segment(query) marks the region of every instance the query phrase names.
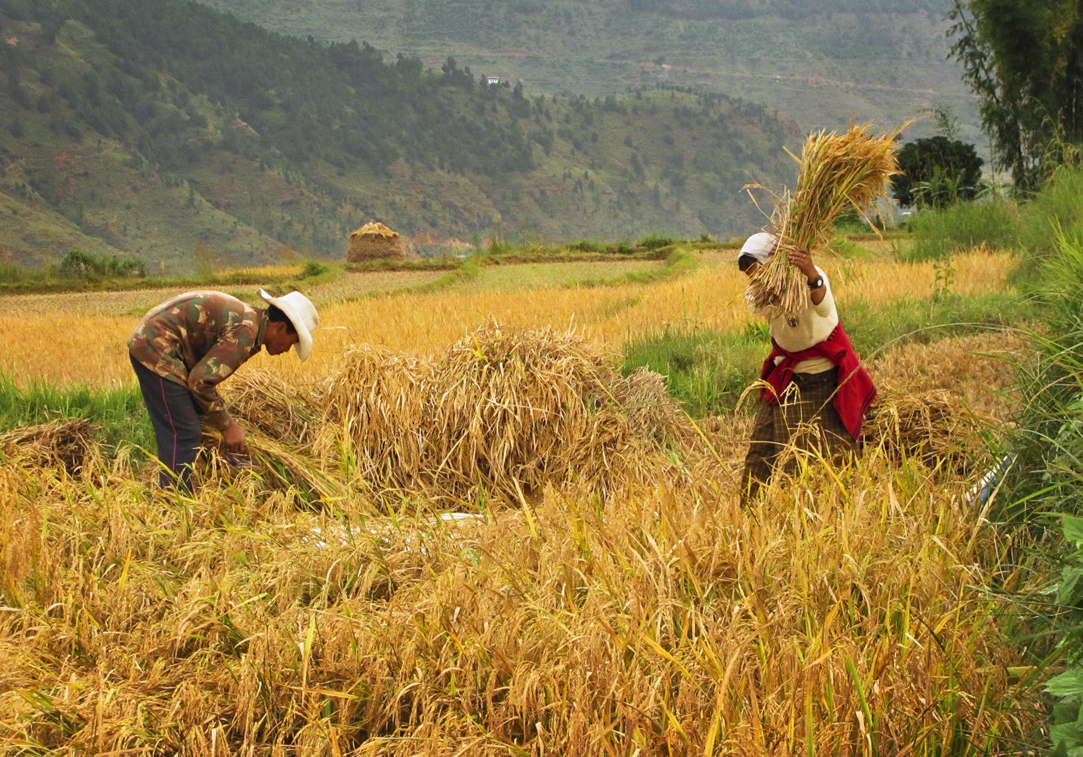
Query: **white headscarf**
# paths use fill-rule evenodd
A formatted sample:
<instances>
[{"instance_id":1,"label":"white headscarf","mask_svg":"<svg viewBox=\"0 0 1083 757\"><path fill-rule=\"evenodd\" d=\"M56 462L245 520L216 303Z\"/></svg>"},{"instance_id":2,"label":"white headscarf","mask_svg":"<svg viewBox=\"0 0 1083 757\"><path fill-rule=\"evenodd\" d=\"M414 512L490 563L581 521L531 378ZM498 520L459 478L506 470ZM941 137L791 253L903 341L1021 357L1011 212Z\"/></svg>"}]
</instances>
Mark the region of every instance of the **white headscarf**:
<instances>
[{"instance_id":1,"label":"white headscarf","mask_svg":"<svg viewBox=\"0 0 1083 757\"><path fill-rule=\"evenodd\" d=\"M738 258L742 256L747 255L753 258L762 264L766 263L777 242L776 237L766 232L759 232L749 237L743 245L739 253Z\"/></svg>"}]
</instances>

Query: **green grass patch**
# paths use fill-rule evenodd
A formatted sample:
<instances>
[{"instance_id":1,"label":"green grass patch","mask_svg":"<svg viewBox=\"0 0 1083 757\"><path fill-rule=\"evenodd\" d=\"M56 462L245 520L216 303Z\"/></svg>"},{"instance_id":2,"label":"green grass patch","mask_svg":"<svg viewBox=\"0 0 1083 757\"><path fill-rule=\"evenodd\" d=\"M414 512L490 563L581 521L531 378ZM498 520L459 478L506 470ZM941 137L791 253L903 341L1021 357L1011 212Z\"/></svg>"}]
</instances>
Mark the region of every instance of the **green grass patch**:
<instances>
[{"instance_id":1,"label":"green grass patch","mask_svg":"<svg viewBox=\"0 0 1083 757\"><path fill-rule=\"evenodd\" d=\"M857 259L871 259L874 255L873 251L848 237L844 236L834 236L828 243L827 248L834 254L844 259L850 260Z\"/></svg>"},{"instance_id":2,"label":"green grass patch","mask_svg":"<svg viewBox=\"0 0 1083 757\"><path fill-rule=\"evenodd\" d=\"M460 261L458 266L450 270L438 279L429 283L410 288L412 292L428 293L440 291L459 285L466 284L477 280L481 273L481 269L486 263L485 254L477 254Z\"/></svg>"},{"instance_id":3,"label":"green grass patch","mask_svg":"<svg viewBox=\"0 0 1083 757\"><path fill-rule=\"evenodd\" d=\"M886 306L873 306L862 300L848 302L840 310L840 318L855 349L865 361L902 344L913 343L926 344L947 337L1008 327L1019 327L1032 317L1032 306L1029 301L1010 292L998 292L972 297L964 297L950 294L934 300L905 300L894 302Z\"/></svg>"},{"instance_id":4,"label":"green grass patch","mask_svg":"<svg viewBox=\"0 0 1083 757\"><path fill-rule=\"evenodd\" d=\"M453 270L461 267L470 256L462 257L443 256L436 258L425 258L418 260L407 260L377 259L354 263L348 263L343 266L345 271L354 272L386 272L409 271Z\"/></svg>"},{"instance_id":5,"label":"green grass patch","mask_svg":"<svg viewBox=\"0 0 1083 757\"><path fill-rule=\"evenodd\" d=\"M771 349L766 321L757 320L736 332L722 332L688 326L677 326L629 342L624 346L622 369L626 375L643 365L665 376L667 389L693 417L734 412L745 389L758 378L763 361ZM945 297L935 302L927 300L898 301L887 306L874 307L863 301L849 302L839 314L855 349L863 360L869 360L900 345L914 342L927 343L950 336L1018 325L1032 316L1030 303L1008 292L972 297Z\"/></svg>"},{"instance_id":6,"label":"green grass patch","mask_svg":"<svg viewBox=\"0 0 1083 757\"><path fill-rule=\"evenodd\" d=\"M768 339L766 324L753 323L741 332L731 333L697 329L691 326L671 326L660 333L632 341L625 345L622 370L626 375L641 367L646 367L663 375L670 395L679 401L690 415L697 418L709 415L733 413L745 388L757 377L766 353L764 346Z\"/></svg>"},{"instance_id":7,"label":"green grass patch","mask_svg":"<svg viewBox=\"0 0 1083 757\"><path fill-rule=\"evenodd\" d=\"M146 412L138 386L133 385L111 390L97 390L82 386L62 388L42 383L33 384L25 388L19 388L9 376L0 376L0 432L62 419L83 418L100 427L99 436L104 443L114 449L125 443L134 444L152 453L155 449L153 430Z\"/></svg>"},{"instance_id":8,"label":"green grass patch","mask_svg":"<svg viewBox=\"0 0 1083 757\"><path fill-rule=\"evenodd\" d=\"M1016 248L1019 242L1020 227L1017 206L1012 203L998 202L957 203L943 210L926 210L916 215L910 223L912 234L910 248L901 248L899 258L905 262L921 262L944 258L957 251L983 246L991 250L1011 250Z\"/></svg>"},{"instance_id":9,"label":"green grass patch","mask_svg":"<svg viewBox=\"0 0 1083 757\"><path fill-rule=\"evenodd\" d=\"M258 286L295 287L329 283L341 276L342 267L331 264L318 264L318 270L307 265L300 275L278 275L245 271L219 272L204 276L167 277L81 278L66 277L50 270L40 271L30 271L9 265L10 270L0 269L0 295L11 294L50 294L72 292L103 291L128 291L146 289L175 289L238 286Z\"/></svg>"}]
</instances>

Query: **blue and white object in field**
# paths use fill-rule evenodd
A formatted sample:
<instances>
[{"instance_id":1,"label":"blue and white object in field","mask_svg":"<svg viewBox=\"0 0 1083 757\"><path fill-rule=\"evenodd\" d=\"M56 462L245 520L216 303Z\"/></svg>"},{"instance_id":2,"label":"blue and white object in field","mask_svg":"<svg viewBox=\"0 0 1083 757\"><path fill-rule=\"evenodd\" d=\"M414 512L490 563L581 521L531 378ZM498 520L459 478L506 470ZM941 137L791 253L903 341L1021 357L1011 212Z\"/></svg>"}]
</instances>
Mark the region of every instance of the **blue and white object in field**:
<instances>
[{"instance_id":1,"label":"blue and white object in field","mask_svg":"<svg viewBox=\"0 0 1083 757\"><path fill-rule=\"evenodd\" d=\"M966 501L972 505L984 504L988 501L1004 478L1010 468L1016 460L1017 454L1013 453L1006 456L994 467L985 473L980 480L966 495Z\"/></svg>"}]
</instances>

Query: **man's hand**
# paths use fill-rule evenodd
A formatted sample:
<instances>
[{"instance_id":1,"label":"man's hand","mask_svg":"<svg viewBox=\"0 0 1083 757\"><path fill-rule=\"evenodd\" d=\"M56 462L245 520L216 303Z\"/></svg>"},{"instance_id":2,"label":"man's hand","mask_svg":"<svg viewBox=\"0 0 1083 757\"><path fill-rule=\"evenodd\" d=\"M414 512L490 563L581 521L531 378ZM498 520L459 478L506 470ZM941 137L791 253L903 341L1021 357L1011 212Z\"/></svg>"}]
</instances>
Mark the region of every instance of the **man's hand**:
<instances>
[{"instance_id":1,"label":"man's hand","mask_svg":"<svg viewBox=\"0 0 1083 757\"><path fill-rule=\"evenodd\" d=\"M816 269L812 260L811 254L808 248L797 248L789 251L789 260L792 265L797 268L811 281L816 279L819 274Z\"/></svg>"},{"instance_id":2,"label":"man's hand","mask_svg":"<svg viewBox=\"0 0 1083 757\"><path fill-rule=\"evenodd\" d=\"M234 454L238 454L243 455L247 453L247 448L245 440L245 433L242 427L236 423L234 423L223 431L223 435L228 451Z\"/></svg>"}]
</instances>

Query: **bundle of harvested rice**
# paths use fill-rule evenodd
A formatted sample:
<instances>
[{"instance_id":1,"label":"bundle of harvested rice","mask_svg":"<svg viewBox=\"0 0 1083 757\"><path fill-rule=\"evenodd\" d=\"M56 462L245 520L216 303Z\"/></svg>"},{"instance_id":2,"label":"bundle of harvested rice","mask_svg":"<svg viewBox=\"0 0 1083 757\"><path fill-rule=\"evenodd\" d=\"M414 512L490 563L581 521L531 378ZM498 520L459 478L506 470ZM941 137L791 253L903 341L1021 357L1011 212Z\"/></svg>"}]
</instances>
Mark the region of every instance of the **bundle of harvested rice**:
<instances>
[{"instance_id":1,"label":"bundle of harvested rice","mask_svg":"<svg viewBox=\"0 0 1083 757\"><path fill-rule=\"evenodd\" d=\"M668 394L663 375L642 366L630 374L616 385L613 396L631 431L638 437L647 439L684 438L692 431L687 415L682 411L678 403Z\"/></svg>"},{"instance_id":2,"label":"bundle of harvested rice","mask_svg":"<svg viewBox=\"0 0 1083 757\"><path fill-rule=\"evenodd\" d=\"M660 379L639 371L626 379L615 369L613 360L573 332L513 330L489 324L452 346L446 354L433 361L422 361L362 347L347 356L345 369L329 391L327 430L336 430L317 445L325 453L348 446L360 472L378 498L389 492L425 492L431 496L469 499L483 489L512 500L540 491L546 483L584 482L605 489L613 482L637 474L636 462L682 425L679 409L666 395Z\"/></svg>"},{"instance_id":3,"label":"bundle of harvested rice","mask_svg":"<svg viewBox=\"0 0 1083 757\"><path fill-rule=\"evenodd\" d=\"M348 353L341 371L329 384L325 406L325 424L315 445L318 454L326 459L342 457L344 440L353 453L348 456L359 469L347 471L351 479L356 473L373 488L417 488L426 441L422 430L426 421L424 402L431 394L432 362L385 350L362 345Z\"/></svg>"},{"instance_id":4,"label":"bundle of harvested rice","mask_svg":"<svg viewBox=\"0 0 1083 757\"><path fill-rule=\"evenodd\" d=\"M81 470L89 453L97 444L95 434L99 427L93 425L86 419L78 418L69 420L59 420L17 429L0 434L0 452L7 458L24 460L37 467L50 468L61 467L73 475Z\"/></svg>"},{"instance_id":5,"label":"bundle of harvested rice","mask_svg":"<svg viewBox=\"0 0 1083 757\"><path fill-rule=\"evenodd\" d=\"M325 503L335 505L347 500L348 490L344 483L335 475L324 470L317 460L258 432L246 433L247 455L242 457L235 456L227 451L223 438L217 431L205 427L199 466L199 475L204 481L219 477L232 478L238 469L249 469L260 476L264 483L275 489L295 489L310 499L317 498Z\"/></svg>"},{"instance_id":6,"label":"bundle of harvested rice","mask_svg":"<svg viewBox=\"0 0 1083 757\"><path fill-rule=\"evenodd\" d=\"M328 387L321 385L298 385L282 379L273 373L257 371L245 371L235 375L223 387L222 393L233 414L244 419L246 427L257 430L268 438L304 448L312 443L322 421L324 397Z\"/></svg>"},{"instance_id":7,"label":"bundle of harvested rice","mask_svg":"<svg viewBox=\"0 0 1083 757\"><path fill-rule=\"evenodd\" d=\"M778 239L778 247L767 263L754 271L749 284L749 300L758 311L790 315L800 311L808 297L804 279L788 260L789 253L796 248L813 248L826 245L838 214L849 206L864 213L879 199L886 196L887 181L898 171L894 142L905 125L888 134L873 136L865 125L852 125L845 134L818 132L808 137L800 158L794 157L800 165L797 186L793 193L777 198L772 223L772 232Z\"/></svg>"},{"instance_id":8,"label":"bundle of harvested rice","mask_svg":"<svg viewBox=\"0 0 1083 757\"><path fill-rule=\"evenodd\" d=\"M437 481L454 487L456 482L488 481L493 487L516 480L529 489L538 489L550 475L561 478L573 467L587 478L594 478L598 473L591 449L576 449L585 436L597 450L614 442L605 428L609 419L604 411L613 407L612 387L616 382L610 362L572 333L550 331L521 332L489 326L453 346L434 367L434 376L442 392L432 407L436 433L431 440L440 462L434 472Z\"/></svg>"},{"instance_id":9,"label":"bundle of harvested rice","mask_svg":"<svg viewBox=\"0 0 1083 757\"><path fill-rule=\"evenodd\" d=\"M989 457L982 433L995 420L969 411L958 398L943 390L928 390L914 393L893 391L890 387L882 389L880 398L867 414L864 432L865 445L881 446L889 458L898 462L907 459L920 459L927 467L965 476L975 464L980 470Z\"/></svg>"},{"instance_id":10,"label":"bundle of harvested rice","mask_svg":"<svg viewBox=\"0 0 1083 757\"><path fill-rule=\"evenodd\" d=\"M351 241L346 254L347 263L357 263L377 259L405 259L405 250L399 238L399 234L378 221L371 221L350 234Z\"/></svg>"}]
</instances>

